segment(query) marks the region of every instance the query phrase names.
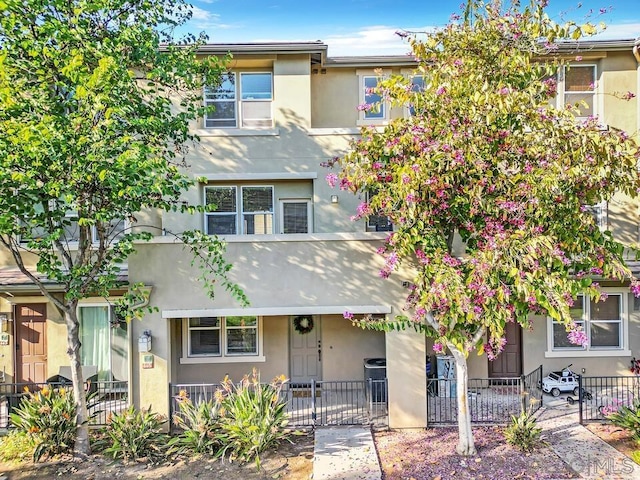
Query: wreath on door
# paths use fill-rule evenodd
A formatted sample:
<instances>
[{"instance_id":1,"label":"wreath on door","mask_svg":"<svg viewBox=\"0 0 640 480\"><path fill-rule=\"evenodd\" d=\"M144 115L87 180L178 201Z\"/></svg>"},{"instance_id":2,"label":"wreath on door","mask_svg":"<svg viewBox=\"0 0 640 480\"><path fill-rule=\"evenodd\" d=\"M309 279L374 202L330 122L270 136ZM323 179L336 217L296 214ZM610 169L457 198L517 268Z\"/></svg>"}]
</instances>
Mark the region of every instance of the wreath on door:
<instances>
[{"instance_id":1,"label":"wreath on door","mask_svg":"<svg viewBox=\"0 0 640 480\"><path fill-rule=\"evenodd\" d=\"M314 326L313 318L309 315L300 316L294 317L294 328L298 333L302 334L306 334L312 331Z\"/></svg>"}]
</instances>

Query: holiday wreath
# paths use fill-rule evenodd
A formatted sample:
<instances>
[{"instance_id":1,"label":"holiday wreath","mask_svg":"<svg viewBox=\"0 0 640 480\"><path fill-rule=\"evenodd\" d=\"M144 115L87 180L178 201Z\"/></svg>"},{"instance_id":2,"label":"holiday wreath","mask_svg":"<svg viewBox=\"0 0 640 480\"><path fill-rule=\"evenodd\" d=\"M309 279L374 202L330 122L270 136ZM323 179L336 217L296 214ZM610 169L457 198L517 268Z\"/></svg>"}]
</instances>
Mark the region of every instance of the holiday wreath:
<instances>
[{"instance_id":1,"label":"holiday wreath","mask_svg":"<svg viewBox=\"0 0 640 480\"><path fill-rule=\"evenodd\" d=\"M311 316L306 315L304 316L298 316L294 318L294 327L297 332L301 334L306 334L312 331L314 326L313 320Z\"/></svg>"}]
</instances>

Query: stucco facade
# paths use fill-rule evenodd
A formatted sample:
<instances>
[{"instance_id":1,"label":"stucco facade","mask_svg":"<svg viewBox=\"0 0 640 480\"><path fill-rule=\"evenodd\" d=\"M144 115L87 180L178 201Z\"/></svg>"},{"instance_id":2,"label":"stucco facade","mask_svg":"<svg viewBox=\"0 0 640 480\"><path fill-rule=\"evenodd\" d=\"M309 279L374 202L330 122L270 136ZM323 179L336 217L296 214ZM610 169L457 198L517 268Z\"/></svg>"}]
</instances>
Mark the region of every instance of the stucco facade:
<instances>
[{"instance_id":1,"label":"stucco facade","mask_svg":"<svg viewBox=\"0 0 640 480\"><path fill-rule=\"evenodd\" d=\"M281 374L299 380L363 380L363 359L374 357L387 358L390 427L418 427L426 425L426 357L432 354L431 341L412 331L386 333L361 330L342 317L344 312L393 316L402 312L407 291L401 283L412 276L402 271L385 281L378 276L382 259L375 253L387 234L350 218L361 199L327 185L322 163L347 151L350 141L357 139L360 124L383 123L406 112L401 109L385 110L380 118L368 119L356 109L366 95L363 80L380 68L385 73L408 74L414 65L410 56L329 58L324 43L209 45L202 48L202 55L221 55L232 51L233 100L210 94L211 102L225 102L232 115L201 119L191 126L202 140L188 152L189 174L203 180L183 197L196 205L225 194L230 206L220 215L143 212L138 216L141 224L153 226L154 240L140 246L128 264L128 280L152 287L149 302L157 311L128 326L127 374L133 403L167 413L170 383L208 383L220 381L226 374L238 379L256 367L265 380ZM640 310L624 285L609 285L621 304L621 345L615 350L582 352L554 351L550 334L552 326L547 318L534 318L532 331L522 332L520 373L527 373L542 364L545 372L571 363L591 374L625 373L631 358L640 353ZM605 125L636 133L640 114L637 100L623 101L615 93L639 90L638 57L634 57L632 41L590 43L582 61L595 66L597 110ZM221 288L213 300L207 296L197 278L199 274L183 247L163 231L177 234L191 228L217 233L226 228L227 258L234 266L230 276L245 292L251 305L243 309ZM638 241L638 204L618 196L607 205L606 222L617 238L630 244ZM49 304L47 311L46 375L51 377L67 362L64 322ZM8 273L0 281L5 292L0 298L0 310L16 319L16 308L28 303L47 303L32 287ZM21 353L16 348L16 322L8 322L9 345L0 345L0 367L8 383L14 380ZM487 377L492 372L485 356L470 355L469 377ZM295 320L311 318L313 329L308 338L294 331ZM137 341L145 330L152 334L151 352L140 352ZM10 259L0 251L6 273L15 271ZM259 210L250 206L259 196L269 204ZM310 358L298 364L297 348ZM87 299L87 306L105 300Z\"/></svg>"}]
</instances>

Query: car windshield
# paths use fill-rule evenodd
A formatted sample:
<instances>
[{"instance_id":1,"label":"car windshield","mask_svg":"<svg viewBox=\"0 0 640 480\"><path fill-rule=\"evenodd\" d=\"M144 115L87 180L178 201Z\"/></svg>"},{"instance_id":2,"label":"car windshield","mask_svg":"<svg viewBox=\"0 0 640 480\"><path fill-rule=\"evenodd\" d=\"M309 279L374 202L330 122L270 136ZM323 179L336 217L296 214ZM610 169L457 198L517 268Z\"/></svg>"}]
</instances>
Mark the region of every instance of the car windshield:
<instances>
[{"instance_id":1,"label":"car windshield","mask_svg":"<svg viewBox=\"0 0 640 480\"><path fill-rule=\"evenodd\" d=\"M553 372L549 374L549 378L556 381L560 379L560 377L557 373Z\"/></svg>"}]
</instances>

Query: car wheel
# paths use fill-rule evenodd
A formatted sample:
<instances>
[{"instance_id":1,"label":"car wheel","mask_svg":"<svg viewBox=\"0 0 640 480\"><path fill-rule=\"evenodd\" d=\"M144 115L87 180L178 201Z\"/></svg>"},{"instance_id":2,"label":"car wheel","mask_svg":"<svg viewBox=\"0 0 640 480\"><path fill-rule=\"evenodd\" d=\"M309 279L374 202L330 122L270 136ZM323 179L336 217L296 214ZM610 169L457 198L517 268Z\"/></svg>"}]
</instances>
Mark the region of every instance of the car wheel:
<instances>
[{"instance_id":1,"label":"car wheel","mask_svg":"<svg viewBox=\"0 0 640 480\"><path fill-rule=\"evenodd\" d=\"M573 393L575 396L579 396L579 388L577 387L575 387L573 391Z\"/></svg>"},{"instance_id":2,"label":"car wheel","mask_svg":"<svg viewBox=\"0 0 640 480\"><path fill-rule=\"evenodd\" d=\"M569 405L573 405L575 402L574 398L570 396L568 396L567 399L567 401Z\"/></svg>"},{"instance_id":3,"label":"car wheel","mask_svg":"<svg viewBox=\"0 0 640 480\"><path fill-rule=\"evenodd\" d=\"M551 395L555 397L558 397L560 394L560 390L557 388L552 388L551 391Z\"/></svg>"}]
</instances>

